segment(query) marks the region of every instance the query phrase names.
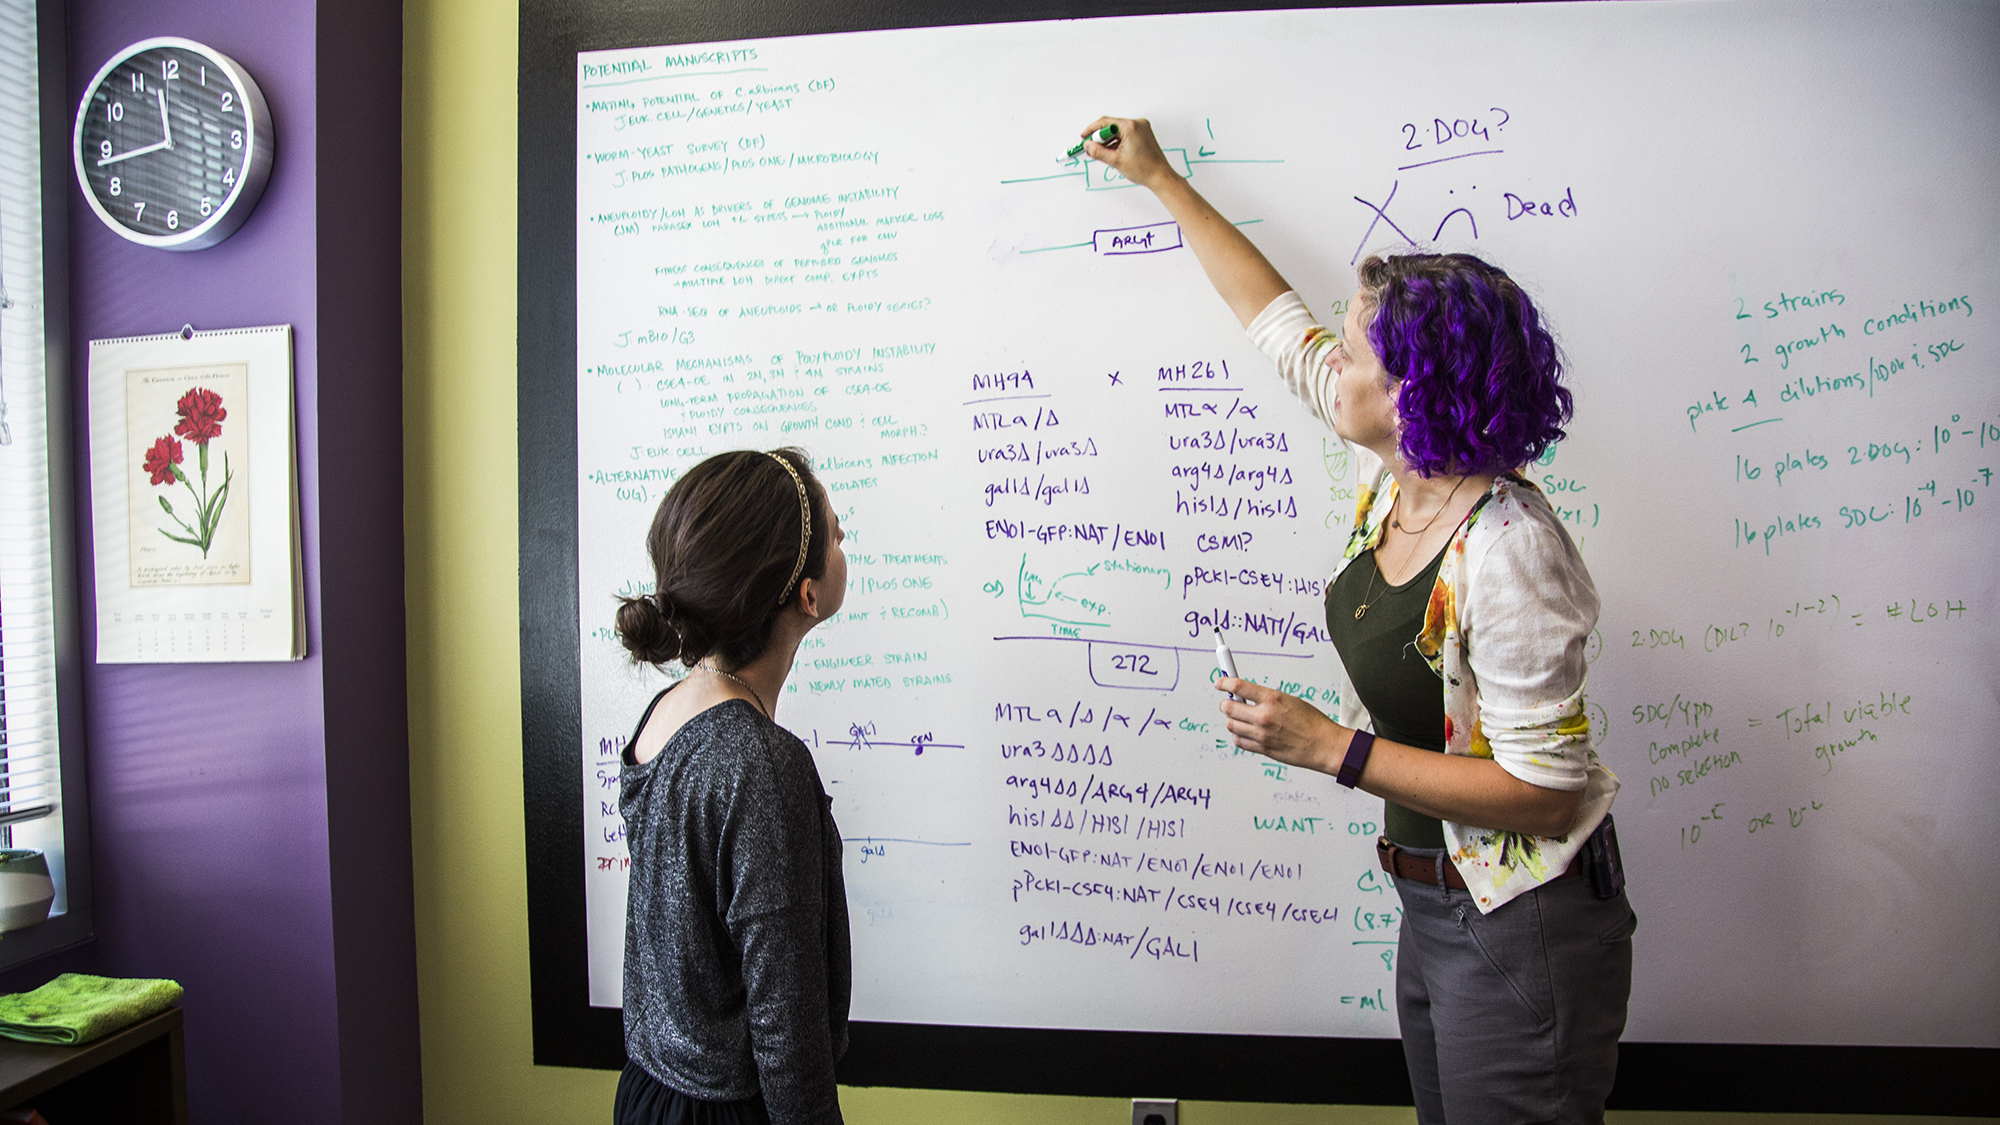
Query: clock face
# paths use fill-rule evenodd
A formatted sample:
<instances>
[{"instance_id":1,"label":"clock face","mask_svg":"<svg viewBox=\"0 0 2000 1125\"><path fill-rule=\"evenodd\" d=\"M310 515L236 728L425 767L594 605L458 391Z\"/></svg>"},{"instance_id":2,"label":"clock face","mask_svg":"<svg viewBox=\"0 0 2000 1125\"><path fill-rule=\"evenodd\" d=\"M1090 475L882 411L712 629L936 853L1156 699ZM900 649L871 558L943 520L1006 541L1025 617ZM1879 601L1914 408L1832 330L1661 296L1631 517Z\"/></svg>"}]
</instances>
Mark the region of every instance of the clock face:
<instances>
[{"instance_id":1,"label":"clock face","mask_svg":"<svg viewBox=\"0 0 2000 1125\"><path fill-rule=\"evenodd\" d=\"M271 164L272 136L264 100L254 81L228 57L187 39L154 39L131 45L106 63L84 95L75 127L75 162L80 185L101 220L132 241L167 249L195 249L218 243L240 226L261 195Z\"/></svg>"}]
</instances>

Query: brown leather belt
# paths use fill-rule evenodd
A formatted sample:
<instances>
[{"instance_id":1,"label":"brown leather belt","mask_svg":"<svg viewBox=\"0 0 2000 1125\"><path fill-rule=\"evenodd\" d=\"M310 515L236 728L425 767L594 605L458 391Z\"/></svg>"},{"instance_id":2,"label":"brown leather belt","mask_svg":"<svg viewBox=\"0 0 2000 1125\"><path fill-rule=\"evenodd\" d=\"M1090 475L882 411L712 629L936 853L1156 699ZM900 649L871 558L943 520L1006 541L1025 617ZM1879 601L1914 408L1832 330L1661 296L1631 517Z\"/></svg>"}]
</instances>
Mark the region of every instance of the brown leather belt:
<instances>
[{"instance_id":1,"label":"brown leather belt","mask_svg":"<svg viewBox=\"0 0 2000 1125\"><path fill-rule=\"evenodd\" d=\"M1438 860L1414 854L1382 837L1378 839L1377 851L1382 868L1400 882L1406 880L1414 884L1434 886L1439 884ZM1453 864L1443 860L1443 886L1464 890L1468 887L1462 876ZM1581 873L1587 861L1587 849L1579 851L1566 870L1555 878L1564 878Z\"/></svg>"}]
</instances>

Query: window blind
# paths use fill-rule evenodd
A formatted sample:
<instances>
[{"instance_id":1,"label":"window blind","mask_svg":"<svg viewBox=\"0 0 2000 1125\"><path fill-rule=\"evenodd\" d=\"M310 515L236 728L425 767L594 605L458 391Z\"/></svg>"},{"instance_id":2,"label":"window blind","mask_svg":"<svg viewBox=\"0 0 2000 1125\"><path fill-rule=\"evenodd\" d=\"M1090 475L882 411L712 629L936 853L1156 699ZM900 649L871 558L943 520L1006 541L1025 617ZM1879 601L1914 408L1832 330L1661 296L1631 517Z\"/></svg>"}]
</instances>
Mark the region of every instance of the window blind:
<instances>
[{"instance_id":1,"label":"window blind","mask_svg":"<svg viewBox=\"0 0 2000 1125\"><path fill-rule=\"evenodd\" d=\"M38 40L33 0L0 0L0 844L43 850L57 885L56 912L66 909L57 706L55 589L50 506L69 495L68 483L51 481L50 460L51 433L49 424L42 216L44 176L61 175L65 169L41 167Z\"/></svg>"}]
</instances>

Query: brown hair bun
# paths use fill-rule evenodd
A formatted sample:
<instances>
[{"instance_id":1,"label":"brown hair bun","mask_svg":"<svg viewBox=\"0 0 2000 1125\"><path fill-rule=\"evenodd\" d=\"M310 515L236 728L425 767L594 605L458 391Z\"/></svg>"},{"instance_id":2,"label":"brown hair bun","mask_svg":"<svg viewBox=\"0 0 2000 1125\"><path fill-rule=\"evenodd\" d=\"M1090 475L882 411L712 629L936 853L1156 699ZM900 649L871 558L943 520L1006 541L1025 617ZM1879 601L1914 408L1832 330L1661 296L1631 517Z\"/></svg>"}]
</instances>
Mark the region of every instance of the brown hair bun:
<instances>
[{"instance_id":1,"label":"brown hair bun","mask_svg":"<svg viewBox=\"0 0 2000 1125\"><path fill-rule=\"evenodd\" d=\"M769 452L742 450L713 455L687 471L669 489L655 513L646 543L657 575L654 595L620 599L616 622L621 641L636 661L661 665L676 660L689 667L714 654L729 668L754 661L767 648L775 621L795 590L791 576L799 570L799 581L824 577L831 521L824 494L803 450L787 448ZM805 488L809 513L801 513L799 489Z\"/></svg>"}]
</instances>

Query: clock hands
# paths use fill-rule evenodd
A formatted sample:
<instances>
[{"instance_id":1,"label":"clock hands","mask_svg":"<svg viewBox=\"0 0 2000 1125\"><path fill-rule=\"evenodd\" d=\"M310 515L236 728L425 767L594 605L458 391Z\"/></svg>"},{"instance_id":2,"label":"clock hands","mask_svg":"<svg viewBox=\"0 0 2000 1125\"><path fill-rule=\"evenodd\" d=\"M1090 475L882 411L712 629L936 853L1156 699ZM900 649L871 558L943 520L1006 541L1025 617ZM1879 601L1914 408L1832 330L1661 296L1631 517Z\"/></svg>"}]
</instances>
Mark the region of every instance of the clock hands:
<instances>
[{"instance_id":1,"label":"clock hands","mask_svg":"<svg viewBox=\"0 0 2000 1125\"><path fill-rule=\"evenodd\" d=\"M101 167L164 149L174 148L164 88L156 92L161 115L164 139L158 142L119 154L102 158L96 162L97 167Z\"/></svg>"},{"instance_id":2,"label":"clock hands","mask_svg":"<svg viewBox=\"0 0 2000 1125\"><path fill-rule=\"evenodd\" d=\"M99 159L96 163L99 168L104 166L171 147L171 140L165 140L112 156Z\"/></svg>"}]
</instances>

